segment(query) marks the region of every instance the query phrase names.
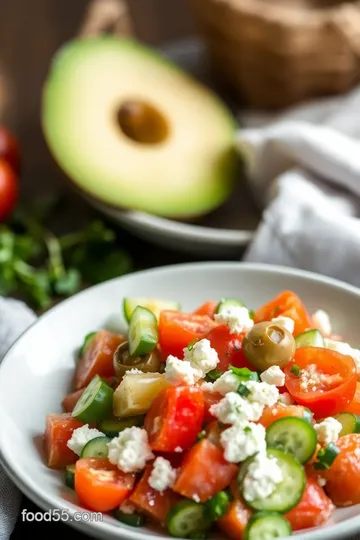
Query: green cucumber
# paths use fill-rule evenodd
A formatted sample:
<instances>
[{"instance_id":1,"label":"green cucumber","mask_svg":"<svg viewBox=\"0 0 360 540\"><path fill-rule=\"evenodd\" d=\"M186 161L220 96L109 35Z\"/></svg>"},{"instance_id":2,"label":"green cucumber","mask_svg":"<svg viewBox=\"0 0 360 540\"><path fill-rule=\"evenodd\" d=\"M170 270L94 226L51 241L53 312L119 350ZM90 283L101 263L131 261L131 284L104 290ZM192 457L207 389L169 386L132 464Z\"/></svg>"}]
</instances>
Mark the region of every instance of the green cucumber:
<instances>
[{"instance_id":1,"label":"green cucumber","mask_svg":"<svg viewBox=\"0 0 360 540\"><path fill-rule=\"evenodd\" d=\"M179 311L181 307L180 303L174 301L166 300L144 297L129 297L123 299L123 310L126 321L129 323L133 312L137 306L141 306L148 309L150 311L159 319L160 312L164 310L170 310Z\"/></svg>"},{"instance_id":2,"label":"green cucumber","mask_svg":"<svg viewBox=\"0 0 360 540\"><path fill-rule=\"evenodd\" d=\"M301 499L306 485L306 475L303 466L299 463L295 457L280 450L273 448L268 448L266 452L268 458L275 458L282 472L283 479L281 483L277 484L272 494L263 499L249 500L244 489L244 480L247 474L248 468L255 458L255 456L246 460L242 465L238 477L239 490L248 506L256 511L265 511L285 513L289 511L297 505Z\"/></svg>"},{"instance_id":3,"label":"green cucumber","mask_svg":"<svg viewBox=\"0 0 360 540\"><path fill-rule=\"evenodd\" d=\"M142 356L150 353L157 345L159 337L157 319L153 312L141 306L137 306L133 312L129 324L128 343L130 356Z\"/></svg>"},{"instance_id":4,"label":"green cucumber","mask_svg":"<svg viewBox=\"0 0 360 540\"><path fill-rule=\"evenodd\" d=\"M88 346L92 340L93 338L97 333L96 331L92 332L91 332L86 335L83 341L83 343L79 351L79 357L82 357L84 354Z\"/></svg>"},{"instance_id":5,"label":"green cucumber","mask_svg":"<svg viewBox=\"0 0 360 540\"><path fill-rule=\"evenodd\" d=\"M112 438L117 436L120 432L127 428L135 426L143 426L145 415L140 415L123 419L106 419L99 422L99 430L103 433L108 437Z\"/></svg>"},{"instance_id":6,"label":"green cucumber","mask_svg":"<svg viewBox=\"0 0 360 540\"><path fill-rule=\"evenodd\" d=\"M68 465L65 470L65 485L71 489L75 489L75 464L70 464L72 465Z\"/></svg>"},{"instance_id":7,"label":"green cucumber","mask_svg":"<svg viewBox=\"0 0 360 540\"><path fill-rule=\"evenodd\" d=\"M108 443L112 440L105 436L100 436L92 439L86 443L82 450L80 458L93 457L108 457Z\"/></svg>"},{"instance_id":8,"label":"green cucumber","mask_svg":"<svg viewBox=\"0 0 360 540\"><path fill-rule=\"evenodd\" d=\"M341 437L353 433L360 433L360 417L352 413L343 412L338 414L333 417L343 425L342 429L339 435Z\"/></svg>"},{"instance_id":9,"label":"green cucumber","mask_svg":"<svg viewBox=\"0 0 360 540\"><path fill-rule=\"evenodd\" d=\"M191 537L195 534L202 533L208 530L210 524L206 516L206 511L205 506L190 500L181 501L171 508L167 515L166 523L169 534L174 537L181 538L187 538Z\"/></svg>"},{"instance_id":10,"label":"green cucumber","mask_svg":"<svg viewBox=\"0 0 360 540\"><path fill-rule=\"evenodd\" d=\"M114 517L119 521L127 525L134 527L140 527L146 524L146 519L143 515L135 513L131 513L131 514L123 512L119 510L118 510L114 513Z\"/></svg>"},{"instance_id":11,"label":"green cucumber","mask_svg":"<svg viewBox=\"0 0 360 540\"><path fill-rule=\"evenodd\" d=\"M112 410L114 390L102 379L97 374L85 389L76 404L72 412L72 416L83 423L95 424L107 417L111 416Z\"/></svg>"},{"instance_id":12,"label":"green cucumber","mask_svg":"<svg viewBox=\"0 0 360 540\"><path fill-rule=\"evenodd\" d=\"M311 424L304 419L295 417L285 417L275 421L267 428L266 435L266 442L268 447L277 448L291 454L296 457L299 462L303 464L310 460L314 454L317 446L317 435L315 430Z\"/></svg>"},{"instance_id":13,"label":"green cucumber","mask_svg":"<svg viewBox=\"0 0 360 540\"><path fill-rule=\"evenodd\" d=\"M270 540L280 538L285 538L292 535L292 530L290 522L280 514L275 512L259 512L253 515L252 515L247 524L244 534L244 540Z\"/></svg>"},{"instance_id":14,"label":"green cucumber","mask_svg":"<svg viewBox=\"0 0 360 540\"><path fill-rule=\"evenodd\" d=\"M307 347L325 347L325 341L322 335L318 329L312 329L314 330L309 330L302 333L296 336L295 339L296 348Z\"/></svg>"},{"instance_id":15,"label":"green cucumber","mask_svg":"<svg viewBox=\"0 0 360 540\"><path fill-rule=\"evenodd\" d=\"M215 313L218 314L224 309L225 309L229 307L246 307L242 302L234 298L223 298L218 304L215 310Z\"/></svg>"}]
</instances>

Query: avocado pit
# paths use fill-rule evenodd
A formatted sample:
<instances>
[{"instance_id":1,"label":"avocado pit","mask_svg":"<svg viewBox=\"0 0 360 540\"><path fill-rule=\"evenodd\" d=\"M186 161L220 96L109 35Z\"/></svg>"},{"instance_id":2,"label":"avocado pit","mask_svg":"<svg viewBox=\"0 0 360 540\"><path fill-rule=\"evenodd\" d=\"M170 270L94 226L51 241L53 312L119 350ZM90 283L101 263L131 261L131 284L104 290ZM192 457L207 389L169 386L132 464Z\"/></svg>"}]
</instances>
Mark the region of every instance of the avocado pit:
<instances>
[{"instance_id":1,"label":"avocado pit","mask_svg":"<svg viewBox=\"0 0 360 540\"><path fill-rule=\"evenodd\" d=\"M164 142L167 138L169 134L169 126L167 121L163 114L156 108L150 104L140 100L128 100L121 104L116 114L118 124L122 132L129 138L137 143L146 144L158 144Z\"/></svg>"}]
</instances>

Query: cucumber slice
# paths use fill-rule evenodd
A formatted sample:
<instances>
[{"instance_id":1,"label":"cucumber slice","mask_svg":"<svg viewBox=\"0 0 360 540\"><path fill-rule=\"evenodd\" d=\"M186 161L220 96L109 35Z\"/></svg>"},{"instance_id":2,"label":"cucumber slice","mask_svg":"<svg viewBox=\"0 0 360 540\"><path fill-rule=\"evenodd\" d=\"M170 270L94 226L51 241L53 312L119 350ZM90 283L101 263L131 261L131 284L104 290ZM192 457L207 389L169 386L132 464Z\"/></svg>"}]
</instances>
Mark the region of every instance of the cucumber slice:
<instances>
[{"instance_id":1,"label":"cucumber slice","mask_svg":"<svg viewBox=\"0 0 360 540\"><path fill-rule=\"evenodd\" d=\"M317 435L315 430L309 422L301 418L293 417L285 417L277 420L268 427L266 433L266 438L267 446L279 449L291 454L296 457L299 462L303 464L310 460L316 450L317 442Z\"/></svg>"},{"instance_id":2,"label":"cucumber slice","mask_svg":"<svg viewBox=\"0 0 360 540\"><path fill-rule=\"evenodd\" d=\"M68 465L65 470L65 485L71 489L75 489L75 464L70 464L72 465Z\"/></svg>"},{"instance_id":3,"label":"cucumber slice","mask_svg":"<svg viewBox=\"0 0 360 540\"><path fill-rule=\"evenodd\" d=\"M102 420L99 424L99 430L103 433L108 437L112 438L117 436L120 432L129 427L138 426L143 426L145 415L140 415L124 419L110 419Z\"/></svg>"},{"instance_id":4,"label":"cucumber slice","mask_svg":"<svg viewBox=\"0 0 360 540\"><path fill-rule=\"evenodd\" d=\"M91 457L108 457L108 443L112 440L108 437L104 436L99 436L87 442L83 448L81 454L80 458Z\"/></svg>"},{"instance_id":5,"label":"cucumber slice","mask_svg":"<svg viewBox=\"0 0 360 540\"><path fill-rule=\"evenodd\" d=\"M325 347L325 341L322 335L318 329L312 329L314 330L309 330L300 334L295 337L296 348L307 347Z\"/></svg>"},{"instance_id":6,"label":"cucumber slice","mask_svg":"<svg viewBox=\"0 0 360 540\"><path fill-rule=\"evenodd\" d=\"M94 424L107 417L111 416L112 412L113 396L114 390L102 379L97 374L85 389L76 404L72 412L72 416L83 423Z\"/></svg>"},{"instance_id":7,"label":"cucumber slice","mask_svg":"<svg viewBox=\"0 0 360 540\"><path fill-rule=\"evenodd\" d=\"M190 500L183 500L171 508L167 515L166 523L169 534L174 537L183 538L188 538L195 534L205 532L209 527L209 522L206 517L205 506Z\"/></svg>"},{"instance_id":8,"label":"cucumber slice","mask_svg":"<svg viewBox=\"0 0 360 540\"><path fill-rule=\"evenodd\" d=\"M229 307L246 307L242 302L234 298L223 298L218 304L215 311L216 314L220 313L220 311Z\"/></svg>"},{"instance_id":9,"label":"cucumber slice","mask_svg":"<svg viewBox=\"0 0 360 540\"><path fill-rule=\"evenodd\" d=\"M252 501L247 500L243 487L243 482L247 472L248 467L255 457L250 458L244 462L240 469L238 480L240 492L248 506L254 510L259 511L267 511L285 513L289 511L298 504L303 494L306 483L306 477L303 466L299 463L295 457L280 450L273 448L267 448L267 457L276 459L278 465L281 469L283 477L283 481L277 485L273 493L265 499L260 499Z\"/></svg>"},{"instance_id":10,"label":"cucumber slice","mask_svg":"<svg viewBox=\"0 0 360 540\"><path fill-rule=\"evenodd\" d=\"M273 512L259 512L250 517L244 533L244 540L270 540L278 538L284 538L292 535L292 529L289 521L280 514Z\"/></svg>"},{"instance_id":11,"label":"cucumber slice","mask_svg":"<svg viewBox=\"0 0 360 540\"><path fill-rule=\"evenodd\" d=\"M128 343L130 356L141 356L150 353L156 346L159 338L157 320L153 312L141 306L137 306L133 312L130 319L129 328Z\"/></svg>"},{"instance_id":12,"label":"cucumber slice","mask_svg":"<svg viewBox=\"0 0 360 540\"><path fill-rule=\"evenodd\" d=\"M126 321L129 323L133 312L137 306L141 306L148 309L150 311L159 319L160 312L164 310L172 310L179 311L181 307L180 303L174 301L157 299L153 298L139 297L132 297L123 299L123 310Z\"/></svg>"},{"instance_id":13,"label":"cucumber slice","mask_svg":"<svg viewBox=\"0 0 360 540\"><path fill-rule=\"evenodd\" d=\"M336 415L334 417L337 421L341 423L343 427L339 435L341 437L348 434L355 433L360 433L360 417L352 413L343 412Z\"/></svg>"},{"instance_id":14,"label":"cucumber slice","mask_svg":"<svg viewBox=\"0 0 360 540\"><path fill-rule=\"evenodd\" d=\"M140 527L146 524L146 519L143 515L135 513L130 514L117 510L114 515L117 520L127 525L135 527Z\"/></svg>"}]
</instances>

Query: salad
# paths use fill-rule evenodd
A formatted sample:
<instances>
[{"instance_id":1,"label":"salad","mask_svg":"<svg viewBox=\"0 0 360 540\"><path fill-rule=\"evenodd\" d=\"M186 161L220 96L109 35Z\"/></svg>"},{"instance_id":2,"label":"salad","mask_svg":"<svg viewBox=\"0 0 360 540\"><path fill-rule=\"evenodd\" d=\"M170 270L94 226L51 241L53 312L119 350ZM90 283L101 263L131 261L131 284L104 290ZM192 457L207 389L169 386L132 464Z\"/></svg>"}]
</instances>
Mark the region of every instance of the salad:
<instances>
[{"instance_id":1,"label":"salad","mask_svg":"<svg viewBox=\"0 0 360 540\"><path fill-rule=\"evenodd\" d=\"M333 333L329 316L321 308L311 315L295 292L285 290L254 311L235 298L208 301L192 313L184 312L177 302L147 298L124 298L124 313L129 327L123 336L101 328L86 336L80 348L73 381L73 392L62 399L63 413L47 415L44 437L46 464L51 469L64 470L64 483L76 493L79 505L97 512L109 513L128 526L155 524L173 537L204 539L214 530L221 531L224 538L259 540L286 537L299 530L328 523L335 509L360 503L360 387L357 381L360 370L360 352Z\"/></svg>"}]
</instances>

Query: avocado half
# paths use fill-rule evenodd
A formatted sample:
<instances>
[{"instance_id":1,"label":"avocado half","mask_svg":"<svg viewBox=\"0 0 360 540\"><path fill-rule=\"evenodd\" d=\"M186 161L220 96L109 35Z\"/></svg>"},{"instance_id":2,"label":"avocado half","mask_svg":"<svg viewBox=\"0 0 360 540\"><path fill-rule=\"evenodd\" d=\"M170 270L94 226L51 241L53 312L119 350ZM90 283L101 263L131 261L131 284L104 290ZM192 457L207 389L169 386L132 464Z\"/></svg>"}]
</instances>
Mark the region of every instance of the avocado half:
<instances>
[{"instance_id":1,"label":"avocado half","mask_svg":"<svg viewBox=\"0 0 360 540\"><path fill-rule=\"evenodd\" d=\"M111 206L138 210L166 217L191 218L207 213L222 204L230 196L237 174L237 153L235 149L236 122L230 111L214 93L157 53L136 41L109 36L74 40L64 45L54 57L44 86L42 104L42 129L50 151L60 167L78 188L89 195Z\"/></svg>"}]
</instances>

